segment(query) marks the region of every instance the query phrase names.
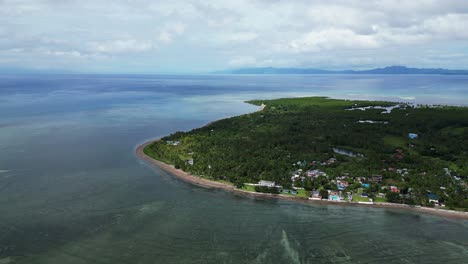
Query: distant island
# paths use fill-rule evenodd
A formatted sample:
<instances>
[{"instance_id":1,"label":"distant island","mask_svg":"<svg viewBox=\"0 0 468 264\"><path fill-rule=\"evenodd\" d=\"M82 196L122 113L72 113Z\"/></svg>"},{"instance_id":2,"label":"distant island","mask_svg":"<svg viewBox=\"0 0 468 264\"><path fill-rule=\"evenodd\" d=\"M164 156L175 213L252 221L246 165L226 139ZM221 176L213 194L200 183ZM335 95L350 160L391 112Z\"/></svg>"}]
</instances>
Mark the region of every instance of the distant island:
<instances>
[{"instance_id":1,"label":"distant island","mask_svg":"<svg viewBox=\"0 0 468 264\"><path fill-rule=\"evenodd\" d=\"M255 100L247 102L260 106L260 111L217 121L188 132L178 132L141 146L138 150L139 156L195 184L213 187L218 187L245 193L262 194L284 198L324 201L338 203L355 204L417 206L443 208L468 212L468 107L412 105L403 103L376 101L339 100L321 97L268 100Z\"/></svg>"},{"instance_id":2,"label":"distant island","mask_svg":"<svg viewBox=\"0 0 468 264\"><path fill-rule=\"evenodd\" d=\"M275 68L271 67L255 68L243 68L239 69L222 71L216 73L233 74L422 74L445 75L468 75L468 70L453 70L438 68L410 68L403 66L388 66L388 67L365 70L336 70L338 71L307 68Z\"/></svg>"}]
</instances>

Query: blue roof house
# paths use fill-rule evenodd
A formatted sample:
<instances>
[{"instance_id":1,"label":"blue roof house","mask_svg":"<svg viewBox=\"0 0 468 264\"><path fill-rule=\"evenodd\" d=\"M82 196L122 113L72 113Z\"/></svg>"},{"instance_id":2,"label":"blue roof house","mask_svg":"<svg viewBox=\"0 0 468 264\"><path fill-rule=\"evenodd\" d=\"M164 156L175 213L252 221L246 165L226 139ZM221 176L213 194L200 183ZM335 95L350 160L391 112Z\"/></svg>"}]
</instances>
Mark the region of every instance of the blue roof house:
<instances>
[{"instance_id":1,"label":"blue roof house","mask_svg":"<svg viewBox=\"0 0 468 264\"><path fill-rule=\"evenodd\" d=\"M414 139L418 138L418 134L413 133L409 133L408 136L410 139Z\"/></svg>"}]
</instances>

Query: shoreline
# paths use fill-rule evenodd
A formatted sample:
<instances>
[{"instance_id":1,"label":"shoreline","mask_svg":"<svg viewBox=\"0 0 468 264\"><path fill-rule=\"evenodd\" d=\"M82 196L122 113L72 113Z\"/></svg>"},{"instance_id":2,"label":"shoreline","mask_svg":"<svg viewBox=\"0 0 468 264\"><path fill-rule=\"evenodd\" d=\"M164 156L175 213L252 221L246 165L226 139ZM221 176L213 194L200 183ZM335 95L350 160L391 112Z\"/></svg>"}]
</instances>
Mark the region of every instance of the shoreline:
<instances>
[{"instance_id":1,"label":"shoreline","mask_svg":"<svg viewBox=\"0 0 468 264\"><path fill-rule=\"evenodd\" d=\"M281 194L276 194L252 192L239 189L232 185L220 182L210 180L193 175L173 166L152 158L144 153L144 148L160 139L148 141L136 148L135 153L138 158L165 171L181 180L195 185L200 187L221 189L226 191L245 196L287 200L296 202L322 204L365 207L399 209L408 210L416 212L434 215L447 218L468 220L468 212L457 211L434 208L418 206L412 206L404 204L388 203L381 203L367 204L348 202L337 202L325 200L314 200L302 198Z\"/></svg>"}]
</instances>

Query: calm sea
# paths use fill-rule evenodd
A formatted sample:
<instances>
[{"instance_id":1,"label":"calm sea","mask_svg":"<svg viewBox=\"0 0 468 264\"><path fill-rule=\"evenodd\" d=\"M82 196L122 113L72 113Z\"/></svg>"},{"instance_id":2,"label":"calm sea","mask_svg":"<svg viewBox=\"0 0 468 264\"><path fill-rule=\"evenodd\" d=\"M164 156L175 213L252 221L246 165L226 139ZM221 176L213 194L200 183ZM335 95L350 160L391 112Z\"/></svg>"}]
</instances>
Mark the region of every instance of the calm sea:
<instances>
[{"instance_id":1,"label":"calm sea","mask_svg":"<svg viewBox=\"0 0 468 264\"><path fill-rule=\"evenodd\" d=\"M206 189L181 182L162 171L144 164L135 157L134 150L139 143L180 130L189 130L214 120L253 111L258 108L242 102L249 99L323 95L339 98L380 99L433 104L468 105L468 76L393 76L361 75L167 76L83 75L0 76L0 263L45 263L49 264L118 263L411 263L468 263L468 222L398 210L328 205L308 205L291 202L240 197L223 191Z\"/></svg>"}]
</instances>

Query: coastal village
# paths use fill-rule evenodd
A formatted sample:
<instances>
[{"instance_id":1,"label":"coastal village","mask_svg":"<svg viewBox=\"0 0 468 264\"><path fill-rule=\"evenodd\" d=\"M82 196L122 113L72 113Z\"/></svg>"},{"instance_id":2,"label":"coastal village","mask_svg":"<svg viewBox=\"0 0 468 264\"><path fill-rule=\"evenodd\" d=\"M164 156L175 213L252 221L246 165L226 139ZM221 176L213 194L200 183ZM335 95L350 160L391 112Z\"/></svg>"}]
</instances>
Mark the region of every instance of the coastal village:
<instances>
[{"instance_id":1,"label":"coastal village","mask_svg":"<svg viewBox=\"0 0 468 264\"><path fill-rule=\"evenodd\" d=\"M283 195L312 200L324 200L332 202L343 202L365 204L388 203L399 201L402 198L410 199L412 196L412 188L401 188L398 186L385 184L383 175L358 176L347 173L340 175L329 175L320 169L325 167L335 165L339 162L337 158L332 157L324 161L298 161L292 165L293 170L290 176L291 184L287 186L283 186L273 181L261 180L256 183L246 183L240 188L246 191ZM439 207L445 207L443 200L436 194L428 190L426 196L430 206ZM402 182L409 173L409 169L403 168L388 167L381 170L384 172L393 173L401 176ZM347 150L338 148L333 148L335 154L351 157L364 157L364 155ZM454 182L458 183L466 188L467 186L460 176L452 175L448 168L444 168L443 173L445 176L453 178ZM314 181L320 183L320 188L310 188L304 187L305 183ZM394 158L399 159L403 159L404 151L396 148ZM177 146L181 145L181 141L166 141L166 145ZM188 166L194 166L194 160L192 157L184 161ZM415 133L408 133L408 139L417 139L419 135ZM446 187L440 186L441 191L446 191ZM186 154L191 157L194 152L190 152ZM210 169L212 165L208 165Z\"/></svg>"},{"instance_id":2,"label":"coastal village","mask_svg":"<svg viewBox=\"0 0 468 264\"><path fill-rule=\"evenodd\" d=\"M412 187L402 190L397 186L384 184L384 179L382 175L373 175L369 177L356 176L352 176L347 173L339 176L334 176L328 175L319 169L312 168L308 170L298 169L291 175L291 188L286 188L272 181L261 180L257 183L246 183L246 189L252 191L295 196L301 198L307 198L311 200L326 200L332 202L346 202L364 204L369 204L395 202L393 197L407 198L411 198L412 194ZM428 190L427 197L429 204L436 207L445 207L443 201L435 194ZM323 183L321 188L308 191L303 187L303 183L309 178ZM410 172L406 168L398 169L391 167L387 169L382 169L401 175L402 179ZM318 163L322 166L326 166L337 162L335 158L331 158L323 162L312 161L309 165L313 166ZM448 175L461 184L466 186L460 177ZM304 167L303 162L299 162L295 165ZM445 191L446 187L440 185L440 190ZM327 190L322 186L332 187ZM448 169L443 173L450 174Z\"/></svg>"}]
</instances>

